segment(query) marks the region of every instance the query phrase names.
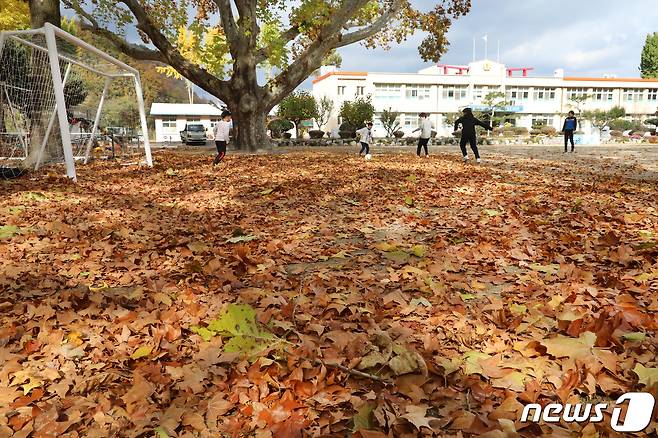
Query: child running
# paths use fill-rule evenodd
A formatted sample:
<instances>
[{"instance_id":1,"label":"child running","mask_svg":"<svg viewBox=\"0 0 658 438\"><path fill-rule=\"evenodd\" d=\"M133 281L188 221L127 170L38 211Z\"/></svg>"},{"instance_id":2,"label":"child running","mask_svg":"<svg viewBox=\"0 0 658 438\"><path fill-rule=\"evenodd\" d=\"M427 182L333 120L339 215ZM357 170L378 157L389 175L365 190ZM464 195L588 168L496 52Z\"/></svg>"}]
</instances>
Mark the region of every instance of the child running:
<instances>
[{"instance_id":1,"label":"child running","mask_svg":"<svg viewBox=\"0 0 658 438\"><path fill-rule=\"evenodd\" d=\"M373 142L372 131L373 123L368 121L366 127L360 129L355 133L359 136L361 147L361 151L360 149L359 156L361 156L365 151L365 155L370 154L370 146Z\"/></svg>"},{"instance_id":2,"label":"child running","mask_svg":"<svg viewBox=\"0 0 658 438\"><path fill-rule=\"evenodd\" d=\"M568 151L568 143L571 142L571 153L574 153L575 149L574 140L574 134L578 126L578 122L576 117L574 111L570 111L567 118L566 118L563 126L564 140L565 144L564 151L565 155Z\"/></svg>"},{"instance_id":3,"label":"child running","mask_svg":"<svg viewBox=\"0 0 658 438\"><path fill-rule=\"evenodd\" d=\"M213 162L213 166L219 164L225 157L227 149L227 145L230 139L231 120L232 118L231 113L227 111L222 112L221 119L214 128L214 137L216 146L218 153Z\"/></svg>"},{"instance_id":4,"label":"child running","mask_svg":"<svg viewBox=\"0 0 658 438\"><path fill-rule=\"evenodd\" d=\"M428 148L428 144L430 140L432 133L433 126L429 118L429 114L425 113L422 113L419 115L420 119L420 125L417 129L413 131L414 133L419 131L421 132L418 143L417 150L417 154L419 158L421 155L421 150L424 148L426 158L429 158Z\"/></svg>"},{"instance_id":5,"label":"child running","mask_svg":"<svg viewBox=\"0 0 658 438\"><path fill-rule=\"evenodd\" d=\"M468 161L468 156L466 146L469 142L478 164L481 163L481 160L477 146L476 126L480 126L492 132L493 128L489 125L477 119L473 114L471 108L465 108L463 111L463 116L456 120L454 128L455 132L458 131L459 125L462 125L462 131L460 145L464 162Z\"/></svg>"}]
</instances>

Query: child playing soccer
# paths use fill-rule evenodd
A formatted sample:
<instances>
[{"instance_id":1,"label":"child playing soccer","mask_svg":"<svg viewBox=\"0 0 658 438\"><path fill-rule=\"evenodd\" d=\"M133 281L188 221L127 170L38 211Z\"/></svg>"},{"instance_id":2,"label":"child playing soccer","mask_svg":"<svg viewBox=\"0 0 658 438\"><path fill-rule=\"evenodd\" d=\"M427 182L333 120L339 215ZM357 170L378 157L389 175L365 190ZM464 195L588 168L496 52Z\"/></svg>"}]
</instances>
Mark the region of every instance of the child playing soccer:
<instances>
[{"instance_id":1,"label":"child playing soccer","mask_svg":"<svg viewBox=\"0 0 658 438\"><path fill-rule=\"evenodd\" d=\"M481 161L477 145L477 139L475 127L480 126L490 131L494 130L491 126L477 119L473 114L471 108L465 108L463 111L463 116L456 120L454 128L457 132L459 125L462 125L462 132L460 144L464 162L468 161L468 156L465 144L470 143L471 148L476 158L478 165Z\"/></svg>"},{"instance_id":2,"label":"child playing soccer","mask_svg":"<svg viewBox=\"0 0 658 438\"><path fill-rule=\"evenodd\" d=\"M217 124L214 129L214 138L218 153L213 162L213 166L216 165L222 161L226 155L227 145L230 139L231 121L232 117L230 112L224 111L221 116L221 120Z\"/></svg>"},{"instance_id":3,"label":"child playing soccer","mask_svg":"<svg viewBox=\"0 0 658 438\"><path fill-rule=\"evenodd\" d=\"M421 155L421 150L424 148L426 158L429 158L428 148L428 144L431 138L433 125L429 119L429 114L425 113L420 113L420 125L417 129L413 131L414 133L419 131L421 132L418 143L417 150L417 154L419 158Z\"/></svg>"},{"instance_id":4,"label":"child playing soccer","mask_svg":"<svg viewBox=\"0 0 658 438\"><path fill-rule=\"evenodd\" d=\"M355 133L359 136L361 147L361 151L360 149L359 156L361 156L365 151L365 155L368 155L370 152L370 146L373 141L372 132L373 122L368 122L366 127L360 129Z\"/></svg>"},{"instance_id":5,"label":"child playing soccer","mask_svg":"<svg viewBox=\"0 0 658 438\"><path fill-rule=\"evenodd\" d=\"M573 154L575 149L574 138L574 134L578 126L578 122L576 117L574 111L570 111L567 118L566 118L563 126L564 140L565 144L564 151L565 155L568 151L568 143L571 142L571 151Z\"/></svg>"}]
</instances>

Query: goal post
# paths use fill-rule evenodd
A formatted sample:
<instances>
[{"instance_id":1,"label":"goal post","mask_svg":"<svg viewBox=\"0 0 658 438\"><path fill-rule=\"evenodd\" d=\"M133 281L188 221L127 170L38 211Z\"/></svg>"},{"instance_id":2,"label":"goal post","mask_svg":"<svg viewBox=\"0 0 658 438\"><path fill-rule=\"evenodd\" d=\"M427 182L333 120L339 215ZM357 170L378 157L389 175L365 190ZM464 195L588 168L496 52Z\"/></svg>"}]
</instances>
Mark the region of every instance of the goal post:
<instances>
[{"instance_id":1,"label":"goal post","mask_svg":"<svg viewBox=\"0 0 658 438\"><path fill-rule=\"evenodd\" d=\"M128 119L116 139L122 156L131 152L141 154L146 165L153 166L142 87L139 71L88 43L47 22L43 28L26 30L0 32L0 167L38 168L43 164L64 163L67 177L77 180L75 160L89 161L93 151L110 149L104 139L103 147L93 148L105 134L111 138L113 159L115 156L115 132L106 133L107 123ZM106 115L105 111L111 99L125 99L113 106L118 115ZM80 106L91 107L82 117ZM103 121L108 116L112 122Z\"/></svg>"}]
</instances>

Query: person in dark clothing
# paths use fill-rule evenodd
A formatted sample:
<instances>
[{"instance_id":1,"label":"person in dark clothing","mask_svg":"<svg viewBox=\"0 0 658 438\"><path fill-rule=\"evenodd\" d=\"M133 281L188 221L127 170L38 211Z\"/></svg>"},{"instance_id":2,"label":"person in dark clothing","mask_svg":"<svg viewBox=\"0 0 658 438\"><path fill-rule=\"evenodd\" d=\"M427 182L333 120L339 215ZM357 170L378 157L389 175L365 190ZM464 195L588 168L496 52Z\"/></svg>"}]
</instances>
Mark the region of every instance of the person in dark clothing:
<instances>
[{"instance_id":1,"label":"person in dark clothing","mask_svg":"<svg viewBox=\"0 0 658 438\"><path fill-rule=\"evenodd\" d=\"M565 144L564 153L568 153L568 143L571 142L571 152L573 153L575 149L574 140L574 134L578 126L578 122L576 117L574 111L570 111L567 118L565 120L563 127L563 131L565 140Z\"/></svg>"},{"instance_id":2,"label":"person in dark clothing","mask_svg":"<svg viewBox=\"0 0 658 438\"><path fill-rule=\"evenodd\" d=\"M469 143L478 163L482 162L481 161L477 145L476 126L480 126L492 132L493 128L489 125L479 120L473 115L471 108L465 108L463 111L463 116L456 120L454 128L456 132L461 124L462 128L462 132L460 144L464 162L468 161L468 156L466 146Z\"/></svg>"}]
</instances>

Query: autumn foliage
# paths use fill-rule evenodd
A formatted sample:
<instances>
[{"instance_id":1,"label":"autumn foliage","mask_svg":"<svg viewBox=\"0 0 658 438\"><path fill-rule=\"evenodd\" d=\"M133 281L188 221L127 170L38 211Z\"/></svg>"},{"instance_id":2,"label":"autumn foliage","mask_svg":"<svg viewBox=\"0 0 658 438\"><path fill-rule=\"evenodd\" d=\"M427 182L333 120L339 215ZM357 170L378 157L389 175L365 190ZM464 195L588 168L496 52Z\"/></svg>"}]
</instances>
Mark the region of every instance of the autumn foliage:
<instances>
[{"instance_id":1,"label":"autumn foliage","mask_svg":"<svg viewBox=\"0 0 658 438\"><path fill-rule=\"evenodd\" d=\"M638 170L602 160L545 161L498 157L481 167L465 165L448 155L422 161L407 155L376 156L370 163L340 154L304 153L270 156L232 156L213 171L208 156L159 154L154 170L98 162L81 168L78 185L47 175L0 183L0 437L156 436L161 437L267 437L332 436L379 437L457 436L610 436L609 413L602 424L524 424L519 421L525 403L608 401L630 390L657 393L658 227L658 181L638 178ZM639 437L657 433L655 422Z\"/></svg>"}]
</instances>

